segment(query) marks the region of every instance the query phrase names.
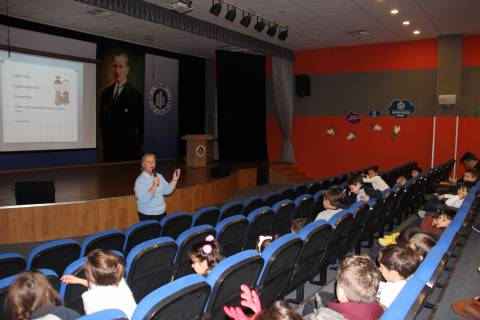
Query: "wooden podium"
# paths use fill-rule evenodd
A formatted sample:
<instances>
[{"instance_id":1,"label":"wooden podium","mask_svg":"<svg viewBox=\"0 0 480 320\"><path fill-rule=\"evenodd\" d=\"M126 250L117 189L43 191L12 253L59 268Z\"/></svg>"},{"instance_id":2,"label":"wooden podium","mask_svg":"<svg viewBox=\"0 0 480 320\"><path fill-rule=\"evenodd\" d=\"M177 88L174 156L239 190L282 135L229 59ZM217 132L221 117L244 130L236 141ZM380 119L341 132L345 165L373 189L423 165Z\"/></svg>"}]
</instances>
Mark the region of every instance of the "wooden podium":
<instances>
[{"instance_id":1,"label":"wooden podium","mask_svg":"<svg viewBox=\"0 0 480 320\"><path fill-rule=\"evenodd\" d=\"M207 140L213 140L213 135L186 135L182 137L182 140L186 140L187 144L186 149L186 167L196 168L205 167L207 166Z\"/></svg>"}]
</instances>

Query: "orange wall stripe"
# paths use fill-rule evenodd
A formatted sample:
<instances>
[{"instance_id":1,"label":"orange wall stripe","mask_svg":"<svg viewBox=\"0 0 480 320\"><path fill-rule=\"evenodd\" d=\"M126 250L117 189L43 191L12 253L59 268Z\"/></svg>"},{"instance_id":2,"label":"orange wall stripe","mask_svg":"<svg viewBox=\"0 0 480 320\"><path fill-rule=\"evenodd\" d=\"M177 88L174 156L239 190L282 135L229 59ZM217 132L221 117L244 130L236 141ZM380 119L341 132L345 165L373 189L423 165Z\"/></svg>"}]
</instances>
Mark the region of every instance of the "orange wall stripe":
<instances>
[{"instance_id":1,"label":"orange wall stripe","mask_svg":"<svg viewBox=\"0 0 480 320\"><path fill-rule=\"evenodd\" d=\"M468 36L464 37L463 46L463 51L462 49L463 55L463 66L480 66L480 35L476 35L472 36Z\"/></svg>"},{"instance_id":2,"label":"orange wall stripe","mask_svg":"<svg viewBox=\"0 0 480 320\"><path fill-rule=\"evenodd\" d=\"M425 40L406 42L378 44L368 45L304 50L295 52L295 60L294 69L296 74L315 74L345 72L362 72L375 71L398 70L427 69L437 67L437 40Z\"/></svg>"}]
</instances>

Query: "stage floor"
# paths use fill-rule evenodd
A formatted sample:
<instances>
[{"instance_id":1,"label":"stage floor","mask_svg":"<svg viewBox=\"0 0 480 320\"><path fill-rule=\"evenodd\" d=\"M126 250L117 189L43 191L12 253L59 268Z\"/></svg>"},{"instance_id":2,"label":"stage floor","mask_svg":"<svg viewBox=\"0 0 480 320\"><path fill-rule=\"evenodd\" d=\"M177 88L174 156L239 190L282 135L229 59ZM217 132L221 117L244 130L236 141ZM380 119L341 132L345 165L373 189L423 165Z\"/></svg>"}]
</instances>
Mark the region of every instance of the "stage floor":
<instances>
[{"instance_id":1,"label":"stage floor","mask_svg":"<svg viewBox=\"0 0 480 320\"><path fill-rule=\"evenodd\" d=\"M15 181L42 181L53 180L56 188L55 203L65 203L134 195L133 189L136 177L141 173L140 163L136 161L117 163L84 165L80 166L47 168L22 170L0 171L0 207L15 206ZM171 180L174 168L179 168L183 170L177 188L183 188L207 183L216 180L210 173L211 168L221 163L211 163L205 168L186 168L184 164L170 160L160 160L157 165L158 170L167 181ZM233 169L250 168L269 165L267 163L237 163L232 165Z\"/></svg>"}]
</instances>

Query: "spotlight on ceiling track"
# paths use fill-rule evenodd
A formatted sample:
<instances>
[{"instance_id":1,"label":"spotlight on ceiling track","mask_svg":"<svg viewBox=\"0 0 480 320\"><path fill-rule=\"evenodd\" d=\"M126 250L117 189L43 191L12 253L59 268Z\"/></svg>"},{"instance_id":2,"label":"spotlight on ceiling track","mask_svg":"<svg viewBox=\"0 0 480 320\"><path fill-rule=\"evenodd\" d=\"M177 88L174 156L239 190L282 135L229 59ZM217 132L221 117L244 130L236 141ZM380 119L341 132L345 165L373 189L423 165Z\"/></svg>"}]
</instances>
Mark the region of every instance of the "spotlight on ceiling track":
<instances>
[{"instance_id":1,"label":"spotlight on ceiling track","mask_svg":"<svg viewBox=\"0 0 480 320\"><path fill-rule=\"evenodd\" d=\"M227 12L225 16L225 19L231 22L233 22L235 20L236 16L236 8L234 7L230 7L228 4L227 6Z\"/></svg>"},{"instance_id":2,"label":"spotlight on ceiling track","mask_svg":"<svg viewBox=\"0 0 480 320\"><path fill-rule=\"evenodd\" d=\"M259 20L257 16L257 21L254 27L254 29L258 32L262 32L264 30L265 26L265 21L262 19Z\"/></svg>"},{"instance_id":3,"label":"spotlight on ceiling track","mask_svg":"<svg viewBox=\"0 0 480 320\"><path fill-rule=\"evenodd\" d=\"M272 37L276 34L277 30L277 25L275 24L270 24L269 22L269 27L266 32L270 37Z\"/></svg>"},{"instance_id":4,"label":"spotlight on ceiling track","mask_svg":"<svg viewBox=\"0 0 480 320\"><path fill-rule=\"evenodd\" d=\"M218 16L220 13L222 9L222 7L220 1L217 3L216 3L212 0L212 5L210 9L210 13L216 16Z\"/></svg>"},{"instance_id":5,"label":"spotlight on ceiling track","mask_svg":"<svg viewBox=\"0 0 480 320\"><path fill-rule=\"evenodd\" d=\"M280 31L278 35L278 37L281 41L285 41L288 36L288 29L283 29L285 30Z\"/></svg>"},{"instance_id":6,"label":"spotlight on ceiling track","mask_svg":"<svg viewBox=\"0 0 480 320\"><path fill-rule=\"evenodd\" d=\"M249 27L250 23L251 23L252 17L250 13L245 14L245 12L242 12L242 20L241 18L240 24L246 28Z\"/></svg>"}]
</instances>

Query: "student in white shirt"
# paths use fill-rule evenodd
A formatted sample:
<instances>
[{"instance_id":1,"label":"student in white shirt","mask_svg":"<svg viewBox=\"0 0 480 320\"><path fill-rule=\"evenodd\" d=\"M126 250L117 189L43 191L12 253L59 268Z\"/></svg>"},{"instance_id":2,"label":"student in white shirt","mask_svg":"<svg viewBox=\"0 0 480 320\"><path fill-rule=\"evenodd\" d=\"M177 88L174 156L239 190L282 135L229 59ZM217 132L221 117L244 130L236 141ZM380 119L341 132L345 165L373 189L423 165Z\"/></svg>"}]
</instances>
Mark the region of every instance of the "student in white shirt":
<instances>
[{"instance_id":1,"label":"student in white shirt","mask_svg":"<svg viewBox=\"0 0 480 320\"><path fill-rule=\"evenodd\" d=\"M325 220L327 221L337 213L343 209L339 208L342 203L343 198L343 194L340 190L336 189L329 189L324 193L323 204L324 210L319 213L315 219L316 220Z\"/></svg>"},{"instance_id":2,"label":"student in white shirt","mask_svg":"<svg viewBox=\"0 0 480 320\"><path fill-rule=\"evenodd\" d=\"M122 311L127 315L130 320L136 307L136 303L134 299L133 295L124 278L124 266L121 258L108 250L96 249L88 254L85 264L85 274L87 279L82 279L72 275L65 275L60 279L64 282L70 284L80 284L90 288L82 294L82 299L86 315L99 311L110 309L117 309Z\"/></svg>"},{"instance_id":3,"label":"student in white shirt","mask_svg":"<svg viewBox=\"0 0 480 320\"><path fill-rule=\"evenodd\" d=\"M460 208L470 189L470 185L468 184L460 184L457 190L457 194L455 195L451 194L447 194L439 195L438 198L440 200L446 200L444 205L455 208Z\"/></svg>"},{"instance_id":4,"label":"student in white shirt","mask_svg":"<svg viewBox=\"0 0 480 320\"><path fill-rule=\"evenodd\" d=\"M374 190L377 190L382 192L387 189L389 189L389 187L387 183L378 174L379 167L377 166L372 166L372 167L368 169L367 173L368 177L364 177L363 180L364 183L371 183Z\"/></svg>"},{"instance_id":5,"label":"student in white shirt","mask_svg":"<svg viewBox=\"0 0 480 320\"><path fill-rule=\"evenodd\" d=\"M386 282L381 281L379 286L378 297L380 304L387 308L391 305L406 283L408 279L416 270L422 259L421 255L409 247L396 245L389 245L381 250L379 254L378 261L380 265L379 269Z\"/></svg>"}]
</instances>

